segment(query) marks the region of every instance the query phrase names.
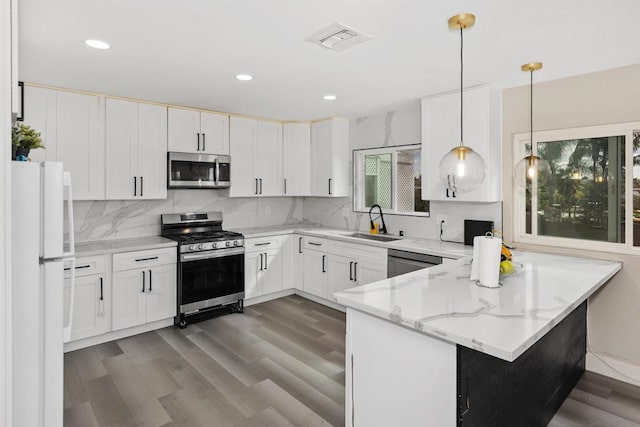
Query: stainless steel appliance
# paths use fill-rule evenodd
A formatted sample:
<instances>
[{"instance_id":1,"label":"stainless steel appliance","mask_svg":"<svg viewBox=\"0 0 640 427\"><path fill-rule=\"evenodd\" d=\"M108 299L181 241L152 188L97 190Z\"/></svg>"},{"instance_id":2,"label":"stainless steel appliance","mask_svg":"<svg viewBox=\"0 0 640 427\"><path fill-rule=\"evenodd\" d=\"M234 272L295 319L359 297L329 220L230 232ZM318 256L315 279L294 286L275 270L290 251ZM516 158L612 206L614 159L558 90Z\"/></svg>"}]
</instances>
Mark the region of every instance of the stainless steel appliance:
<instances>
[{"instance_id":1,"label":"stainless steel appliance","mask_svg":"<svg viewBox=\"0 0 640 427\"><path fill-rule=\"evenodd\" d=\"M242 312L244 295L244 238L242 234L222 230L222 212L166 214L161 215L161 236L178 241L178 264L177 273L178 293L177 297L178 305L177 315L174 323L183 328L189 323L211 317L225 311Z\"/></svg>"},{"instance_id":2,"label":"stainless steel appliance","mask_svg":"<svg viewBox=\"0 0 640 427\"><path fill-rule=\"evenodd\" d=\"M388 249L388 262L387 277L390 278L421 269L438 265L442 263L442 257L392 249Z\"/></svg>"},{"instance_id":3,"label":"stainless steel appliance","mask_svg":"<svg viewBox=\"0 0 640 427\"><path fill-rule=\"evenodd\" d=\"M230 185L230 164L231 158L227 155L214 155L176 152L168 152L168 188L228 188Z\"/></svg>"}]
</instances>

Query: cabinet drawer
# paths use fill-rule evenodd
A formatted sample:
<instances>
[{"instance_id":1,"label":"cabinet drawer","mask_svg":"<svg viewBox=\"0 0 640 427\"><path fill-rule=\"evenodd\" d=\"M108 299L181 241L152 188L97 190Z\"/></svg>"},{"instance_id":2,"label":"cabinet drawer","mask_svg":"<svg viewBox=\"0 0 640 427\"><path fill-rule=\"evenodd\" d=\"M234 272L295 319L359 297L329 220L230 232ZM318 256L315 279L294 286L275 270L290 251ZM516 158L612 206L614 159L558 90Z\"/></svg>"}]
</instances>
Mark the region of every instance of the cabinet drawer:
<instances>
[{"instance_id":1,"label":"cabinet drawer","mask_svg":"<svg viewBox=\"0 0 640 427\"><path fill-rule=\"evenodd\" d=\"M332 242L326 239L320 238L304 236L302 241L303 251L306 249L321 251L327 252L332 244Z\"/></svg>"},{"instance_id":2,"label":"cabinet drawer","mask_svg":"<svg viewBox=\"0 0 640 427\"><path fill-rule=\"evenodd\" d=\"M100 256L77 258L76 260L75 273L75 277L80 277L105 273L107 269L108 255L102 255ZM70 278L71 274L70 267L64 267L64 278Z\"/></svg>"},{"instance_id":3,"label":"cabinet drawer","mask_svg":"<svg viewBox=\"0 0 640 427\"><path fill-rule=\"evenodd\" d=\"M245 240L245 246L246 252L250 252L263 251L271 249L275 249L280 248L282 243L281 236L270 236L262 238L253 238Z\"/></svg>"},{"instance_id":4,"label":"cabinet drawer","mask_svg":"<svg viewBox=\"0 0 640 427\"><path fill-rule=\"evenodd\" d=\"M166 248L154 250L139 251L114 254L113 257L113 271L120 271L138 268L146 268L154 266L176 263L177 259L176 248Z\"/></svg>"},{"instance_id":5,"label":"cabinet drawer","mask_svg":"<svg viewBox=\"0 0 640 427\"><path fill-rule=\"evenodd\" d=\"M334 241L332 244L332 254L348 257L361 260L369 260L383 262L386 264L387 260L387 249L361 244L344 242L342 241Z\"/></svg>"}]
</instances>

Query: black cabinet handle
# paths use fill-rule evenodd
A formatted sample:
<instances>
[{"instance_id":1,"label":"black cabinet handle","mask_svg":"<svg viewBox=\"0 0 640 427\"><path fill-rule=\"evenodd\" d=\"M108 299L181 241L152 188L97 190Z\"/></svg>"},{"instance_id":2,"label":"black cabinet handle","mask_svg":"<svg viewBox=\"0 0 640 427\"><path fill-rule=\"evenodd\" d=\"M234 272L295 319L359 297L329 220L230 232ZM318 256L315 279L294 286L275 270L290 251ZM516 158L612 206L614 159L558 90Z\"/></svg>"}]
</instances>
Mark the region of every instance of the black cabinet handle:
<instances>
[{"instance_id":1,"label":"black cabinet handle","mask_svg":"<svg viewBox=\"0 0 640 427\"><path fill-rule=\"evenodd\" d=\"M206 150L206 146L205 133L202 133L202 151L205 151Z\"/></svg>"},{"instance_id":2,"label":"black cabinet handle","mask_svg":"<svg viewBox=\"0 0 640 427\"><path fill-rule=\"evenodd\" d=\"M452 197L455 198L456 198L456 192L454 191L452 191Z\"/></svg>"},{"instance_id":3,"label":"black cabinet handle","mask_svg":"<svg viewBox=\"0 0 640 427\"><path fill-rule=\"evenodd\" d=\"M447 187L446 192L446 197L449 198L450 197L449 194L449 190Z\"/></svg>"},{"instance_id":4,"label":"black cabinet handle","mask_svg":"<svg viewBox=\"0 0 640 427\"><path fill-rule=\"evenodd\" d=\"M326 272L325 267L325 261L326 255L323 255L322 258L322 272L324 273Z\"/></svg>"},{"instance_id":5,"label":"black cabinet handle","mask_svg":"<svg viewBox=\"0 0 640 427\"><path fill-rule=\"evenodd\" d=\"M300 237L299 238L299 252L301 255L302 251L302 239L304 238Z\"/></svg>"},{"instance_id":6,"label":"black cabinet handle","mask_svg":"<svg viewBox=\"0 0 640 427\"><path fill-rule=\"evenodd\" d=\"M329 196L330 195L332 194L332 185L331 187L332 180L330 177L328 180L329 193L328 191Z\"/></svg>"},{"instance_id":7,"label":"black cabinet handle","mask_svg":"<svg viewBox=\"0 0 640 427\"><path fill-rule=\"evenodd\" d=\"M152 292L152 270L149 270L149 292Z\"/></svg>"},{"instance_id":8,"label":"black cabinet handle","mask_svg":"<svg viewBox=\"0 0 640 427\"><path fill-rule=\"evenodd\" d=\"M268 268L268 253L264 253L265 259L265 268L263 269L267 270Z\"/></svg>"},{"instance_id":9,"label":"black cabinet handle","mask_svg":"<svg viewBox=\"0 0 640 427\"><path fill-rule=\"evenodd\" d=\"M354 282L357 282L357 268L358 262L354 262Z\"/></svg>"},{"instance_id":10,"label":"black cabinet handle","mask_svg":"<svg viewBox=\"0 0 640 427\"><path fill-rule=\"evenodd\" d=\"M263 253L258 254L260 255L260 266L259 271L262 271L263 269Z\"/></svg>"},{"instance_id":11,"label":"black cabinet handle","mask_svg":"<svg viewBox=\"0 0 640 427\"><path fill-rule=\"evenodd\" d=\"M91 266L89 265L82 265L80 266L76 266L75 269L81 269L88 268Z\"/></svg>"},{"instance_id":12,"label":"black cabinet handle","mask_svg":"<svg viewBox=\"0 0 640 427\"><path fill-rule=\"evenodd\" d=\"M24 111L24 107L25 103L24 98L24 82L22 81L18 81L18 86L20 90L20 116L15 118L18 121L24 121L24 116L25 118Z\"/></svg>"},{"instance_id":13,"label":"black cabinet handle","mask_svg":"<svg viewBox=\"0 0 640 427\"><path fill-rule=\"evenodd\" d=\"M145 293L145 271L142 271L142 292Z\"/></svg>"},{"instance_id":14,"label":"black cabinet handle","mask_svg":"<svg viewBox=\"0 0 640 427\"><path fill-rule=\"evenodd\" d=\"M104 300L103 289L103 279L104 278L100 277L100 296L99 300L102 301Z\"/></svg>"},{"instance_id":15,"label":"black cabinet handle","mask_svg":"<svg viewBox=\"0 0 640 427\"><path fill-rule=\"evenodd\" d=\"M134 176L134 196L138 195L137 194L137 177Z\"/></svg>"},{"instance_id":16,"label":"black cabinet handle","mask_svg":"<svg viewBox=\"0 0 640 427\"><path fill-rule=\"evenodd\" d=\"M160 257L156 256L153 256L155 257L151 257L145 258L135 259L136 262L152 260L158 259Z\"/></svg>"},{"instance_id":17,"label":"black cabinet handle","mask_svg":"<svg viewBox=\"0 0 640 427\"><path fill-rule=\"evenodd\" d=\"M353 281L353 262L350 262L350 281Z\"/></svg>"},{"instance_id":18,"label":"black cabinet handle","mask_svg":"<svg viewBox=\"0 0 640 427\"><path fill-rule=\"evenodd\" d=\"M197 151L200 151L200 133L197 133Z\"/></svg>"},{"instance_id":19,"label":"black cabinet handle","mask_svg":"<svg viewBox=\"0 0 640 427\"><path fill-rule=\"evenodd\" d=\"M284 193L282 194L286 194L287 192L287 181L285 177L284 182Z\"/></svg>"},{"instance_id":20,"label":"black cabinet handle","mask_svg":"<svg viewBox=\"0 0 640 427\"><path fill-rule=\"evenodd\" d=\"M257 243L253 245L255 246L262 246L269 245L272 243L270 242L260 242L262 243Z\"/></svg>"},{"instance_id":21,"label":"black cabinet handle","mask_svg":"<svg viewBox=\"0 0 640 427\"><path fill-rule=\"evenodd\" d=\"M255 182L255 193L257 196L258 192L258 180L256 177Z\"/></svg>"},{"instance_id":22,"label":"black cabinet handle","mask_svg":"<svg viewBox=\"0 0 640 427\"><path fill-rule=\"evenodd\" d=\"M262 194L263 190L261 189L263 188L262 185L262 178L259 179L260 189L259 194Z\"/></svg>"},{"instance_id":23,"label":"black cabinet handle","mask_svg":"<svg viewBox=\"0 0 640 427\"><path fill-rule=\"evenodd\" d=\"M141 176L140 178L141 192L140 196L142 197L143 195L143 177Z\"/></svg>"},{"instance_id":24,"label":"black cabinet handle","mask_svg":"<svg viewBox=\"0 0 640 427\"><path fill-rule=\"evenodd\" d=\"M319 246L320 246L323 244L314 242L309 242L310 245Z\"/></svg>"}]
</instances>

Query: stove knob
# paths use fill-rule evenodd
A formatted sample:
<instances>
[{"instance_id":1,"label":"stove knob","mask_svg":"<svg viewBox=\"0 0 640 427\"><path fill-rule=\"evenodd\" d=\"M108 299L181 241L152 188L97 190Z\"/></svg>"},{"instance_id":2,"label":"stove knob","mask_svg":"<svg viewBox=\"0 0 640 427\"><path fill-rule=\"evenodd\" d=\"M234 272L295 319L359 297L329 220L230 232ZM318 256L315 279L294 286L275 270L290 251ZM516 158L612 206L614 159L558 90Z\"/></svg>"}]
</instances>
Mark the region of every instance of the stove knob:
<instances>
[{"instance_id":1,"label":"stove knob","mask_svg":"<svg viewBox=\"0 0 640 427\"><path fill-rule=\"evenodd\" d=\"M189 250L190 250L194 251L198 249L198 245L191 245L190 247L189 245Z\"/></svg>"},{"instance_id":2,"label":"stove knob","mask_svg":"<svg viewBox=\"0 0 640 427\"><path fill-rule=\"evenodd\" d=\"M203 250L204 249L204 245L202 244L198 244L197 246L199 250Z\"/></svg>"},{"instance_id":3,"label":"stove knob","mask_svg":"<svg viewBox=\"0 0 640 427\"><path fill-rule=\"evenodd\" d=\"M239 246L240 244L241 243L237 240L236 239L233 243L234 246Z\"/></svg>"},{"instance_id":4,"label":"stove knob","mask_svg":"<svg viewBox=\"0 0 640 427\"><path fill-rule=\"evenodd\" d=\"M218 243L214 243L216 242L212 243L212 249L216 249L218 247Z\"/></svg>"},{"instance_id":5,"label":"stove knob","mask_svg":"<svg viewBox=\"0 0 640 427\"><path fill-rule=\"evenodd\" d=\"M226 241L225 243L226 247L228 247L232 246L232 242L230 241Z\"/></svg>"}]
</instances>

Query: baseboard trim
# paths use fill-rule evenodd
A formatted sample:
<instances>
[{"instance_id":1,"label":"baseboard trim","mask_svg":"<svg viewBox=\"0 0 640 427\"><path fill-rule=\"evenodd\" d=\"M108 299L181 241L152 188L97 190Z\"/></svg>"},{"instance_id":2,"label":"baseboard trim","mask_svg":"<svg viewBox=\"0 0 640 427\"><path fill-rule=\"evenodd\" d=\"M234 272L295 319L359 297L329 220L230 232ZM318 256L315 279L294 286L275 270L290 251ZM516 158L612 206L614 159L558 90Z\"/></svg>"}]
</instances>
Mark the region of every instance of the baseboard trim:
<instances>
[{"instance_id":1,"label":"baseboard trim","mask_svg":"<svg viewBox=\"0 0 640 427\"><path fill-rule=\"evenodd\" d=\"M609 356L587 352L586 359L586 370L630 384L637 386L640 386L640 366Z\"/></svg>"},{"instance_id":2,"label":"baseboard trim","mask_svg":"<svg viewBox=\"0 0 640 427\"><path fill-rule=\"evenodd\" d=\"M174 324L174 317L129 328L110 332L100 335L66 343L64 345L64 353L80 349L131 336L170 326Z\"/></svg>"},{"instance_id":3,"label":"baseboard trim","mask_svg":"<svg viewBox=\"0 0 640 427\"><path fill-rule=\"evenodd\" d=\"M346 307L339 304L320 297L314 295L298 289L295 289L295 294L310 300L326 306L342 312L346 312Z\"/></svg>"},{"instance_id":4,"label":"baseboard trim","mask_svg":"<svg viewBox=\"0 0 640 427\"><path fill-rule=\"evenodd\" d=\"M269 294L251 298L244 300L244 306L249 306L261 303L280 298L286 296L292 295L295 293L295 289L292 288L284 290Z\"/></svg>"}]
</instances>

